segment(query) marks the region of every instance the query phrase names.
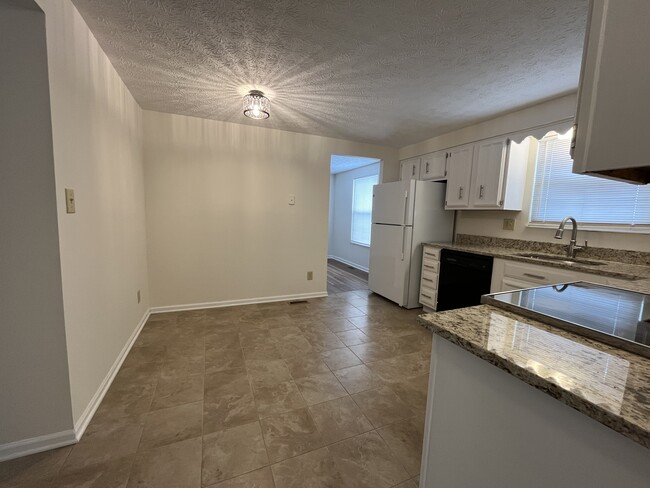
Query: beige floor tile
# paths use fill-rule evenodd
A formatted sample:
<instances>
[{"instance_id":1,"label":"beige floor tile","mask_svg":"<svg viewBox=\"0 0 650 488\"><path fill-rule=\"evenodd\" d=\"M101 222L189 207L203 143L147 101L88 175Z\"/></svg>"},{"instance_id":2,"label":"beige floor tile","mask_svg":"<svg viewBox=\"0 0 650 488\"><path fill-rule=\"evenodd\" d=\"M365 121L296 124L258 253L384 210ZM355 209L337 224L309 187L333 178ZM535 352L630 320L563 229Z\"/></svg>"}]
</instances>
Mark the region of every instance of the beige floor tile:
<instances>
[{"instance_id":1,"label":"beige floor tile","mask_svg":"<svg viewBox=\"0 0 650 488\"><path fill-rule=\"evenodd\" d=\"M415 476L419 475L422 452L423 438L423 419L415 418L410 418L381 428L376 430L389 447L397 459L411 476Z\"/></svg>"},{"instance_id":2,"label":"beige floor tile","mask_svg":"<svg viewBox=\"0 0 650 488\"><path fill-rule=\"evenodd\" d=\"M264 418L270 416L297 409L306 407L306 404L298 388L292 380L269 386L261 386L252 388L258 413L260 418Z\"/></svg>"},{"instance_id":3,"label":"beige floor tile","mask_svg":"<svg viewBox=\"0 0 650 488\"><path fill-rule=\"evenodd\" d=\"M205 386L203 412L203 430L204 434L252 422L258 419L258 415L251 386L247 375L241 370L211 374L205 377Z\"/></svg>"},{"instance_id":4,"label":"beige floor tile","mask_svg":"<svg viewBox=\"0 0 650 488\"><path fill-rule=\"evenodd\" d=\"M31 482L35 488L39 480L50 479L57 474L72 450L72 446L68 446L7 461L0 462L0 487L4 488L21 484L27 486Z\"/></svg>"},{"instance_id":5,"label":"beige floor tile","mask_svg":"<svg viewBox=\"0 0 650 488\"><path fill-rule=\"evenodd\" d=\"M330 444L352 436L372 430L373 426L351 398L347 396L341 398L313 405L309 409L311 416L320 432L324 442Z\"/></svg>"},{"instance_id":6,"label":"beige floor tile","mask_svg":"<svg viewBox=\"0 0 650 488\"><path fill-rule=\"evenodd\" d=\"M412 410L390 389L386 386L369 390L352 395L353 399L376 428L404 419L413 415Z\"/></svg>"},{"instance_id":7,"label":"beige floor tile","mask_svg":"<svg viewBox=\"0 0 650 488\"><path fill-rule=\"evenodd\" d=\"M326 373L330 371L328 367L318 355L312 354L310 355L304 355L296 356L285 359L285 362L290 372L291 376L295 379L322 373Z\"/></svg>"},{"instance_id":8,"label":"beige floor tile","mask_svg":"<svg viewBox=\"0 0 650 488\"><path fill-rule=\"evenodd\" d=\"M246 361L246 366L252 383L256 386L270 386L285 381L291 380L291 375L284 361L282 360L253 360L251 361Z\"/></svg>"},{"instance_id":9,"label":"beige floor tile","mask_svg":"<svg viewBox=\"0 0 650 488\"><path fill-rule=\"evenodd\" d=\"M334 318L330 319L326 319L322 321L327 327L329 329L333 332L337 333L339 332L352 330L356 329L355 325L351 321L346 318Z\"/></svg>"},{"instance_id":10,"label":"beige floor tile","mask_svg":"<svg viewBox=\"0 0 650 488\"><path fill-rule=\"evenodd\" d=\"M314 351L319 352L323 352L346 347L344 343L340 341L336 335L330 331L326 332L321 332L307 337L307 339L311 345Z\"/></svg>"},{"instance_id":11,"label":"beige floor tile","mask_svg":"<svg viewBox=\"0 0 650 488\"><path fill-rule=\"evenodd\" d=\"M169 444L202 435L203 416L203 406L202 402L197 402L153 411L146 416L144 428L139 447L139 450L144 450Z\"/></svg>"},{"instance_id":12,"label":"beige floor tile","mask_svg":"<svg viewBox=\"0 0 650 488\"><path fill-rule=\"evenodd\" d=\"M370 369L364 364L359 365L333 371L334 374L349 394L352 394L385 385L382 381L374 375Z\"/></svg>"},{"instance_id":13,"label":"beige floor tile","mask_svg":"<svg viewBox=\"0 0 650 488\"><path fill-rule=\"evenodd\" d=\"M271 337L270 332L266 329L244 330L240 327L239 337L240 343L242 347L253 347L257 345L262 345L267 344L271 342Z\"/></svg>"},{"instance_id":14,"label":"beige floor tile","mask_svg":"<svg viewBox=\"0 0 650 488\"><path fill-rule=\"evenodd\" d=\"M206 354L218 351L239 350L241 346L239 339L238 327L233 327L233 329L226 332L220 332L214 331L206 333L205 342L205 350Z\"/></svg>"},{"instance_id":15,"label":"beige floor tile","mask_svg":"<svg viewBox=\"0 0 650 488\"><path fill-rule=\"evenodd\" d=\"M331 370L335 370L349 367L361 364L361 360L350 350L347 348L336 349L320 353L323 360Z\"/></svg>"},{"instance_id":16,"label":"beige floor tile","mask_svg":"<svg viewBox=\"0 0 650 488\"><path fill-rule=\"evenodd\" d=\"M347 346L352 346L370 342L370 338L364 334L361 330L354 328L356 329L336 333L337 337Z\"/></svg>"},{"instance_id":17,"label":"beige floor tile","mask_svg":"<svg viewBox=\"0 0 650 488\"><path fill-rule=\"evenodd\" d=\"M205 488L275 488L272 473L270 467L265 467L237 477L235 478L212 485Z\"/></svg>"},{"instance_id":18,"label":"beige floor tile","mask_svg":"<svg viewBox=\"0 0 650 488\"><path fill-rule=\"evenodd\" d=\"M138 454L129 479L128 488L199 488L201 484L201 437L190 439L145 451Z\"/></svg>"},{"instance_id":19,"label":"beige floor tile","mask_svg":"<svg viewBox=\"0 0 650 488\"><path fill-rule=\"evenodd\" d=\"M202 478L204 485L214 484L260 468L268 465L268 458L259 422L242 425L203 436L203 455Z\"/></svg>"},{"instance_id":20,"label":"beige floor tile","mask_svg":"<svg viewBox=\"0 0 650 488\"><path fill-rule=\"evenodd\" d=\"M193 376L159 380L151 406L152 410L180 405L188 403L192 403L203 399L203 386L204 375L193 375Z\"/></svg>"},{"instance_id":21,"label":"beige floor tile","mask_svg":"<svg viewBox=\"0 0 650 488\"><path fill-rule=\"evenodd\" d=\"M204 374L205 368L204 355L195 355L197 356L185 357L181 356L168 359L163 363L161 373L161 378L166 379L177 377L185 377L197 374Z\"/></svg>"},{"instance_id":22,"label":"beige floor tile","mask_svg":"<svg viewBox=\"0 0 650 488\"><path fill-rule=\"evenodd\" d=\"M330 372L310 376L303 378L296 379L295 381L303 397L308 405L312 405L342 397L347 395L346 391L341 385L333 374Z\"/></svg>"},{"instance_id":23,"label":"beige floor tile","mask_svg":"<svg viewBox=\"0 0 650 488\"><path fill-rule=\"evenodd\" d=\"M426 406L428 390L429 375L425 373L425 375L408 378L395 382L388 383L388 385L397 395L402 401L408 405L415 412L424 413Z\"/></svg>"},{"instance_id":24,"label":"beige floor tile","mask_svg":"<svg viewBox=\"0 0 650 488\"><path fill-rule=\"evenodd\" d=\"M133 454L137 451L143 428L143 424L139 422L120 421L108 424L94 431L86 430L82 438L73 448L62 469L62 473L67 473L78 470L91 465L104 463Z\"/></svg>"},{"instance_id":25,"label":"beige floor tile","mask_svg":"<svg viewBox=\"0 0 650 488\"><path fill-rule=\"evenodd\" d=\"M365 363L373 362L389 358L393 356L391 352L387 350L377 342L373 341L349 347L350 350Z\"/></svg>"},{"instance_id":26,"label":"beige floor tile","mask_svg":"<svg viewBox=\"0 0 650 488\"><path fill-rule=\"evenodd\" d=\"M314 349L313 345L302 335L291 336L281 340L276 341L276 346L278 350L283 358L289 358L313 353Z\"/></svg>"},{"instance_id":27,"label":"beige floor tile","mask_svg":"<svg viewBox=\"0 0 650 488\"><path fill-rule=\"evenodd\" d=\"M340 488L347 487L327 448L322 448L317 450L283 461L271 467L275 482L276 488Z\"/></svg>"},{"instance_id":28,"label":"beige floor tile","mask_svg":"<svg viewBox=\"0 0 650 488\"><path fill-rule=\"evenodd\" d=\"M266 344L249 347L245 347L242 349L245 360L275 360L282 359L280 352L274 343L271 342Z\"/></svg>"},{"instance_id":29,"label":"beige floor tile","mask_svg":"<svg viewBox=\"0 0 650 488\"><path fill-rule=\"evenodd\" d=\"M332 445L328 447L337 468L348 486L359 488L388 488L407 480L409 476L402 466L395 460L393 454L385 443L376 432L371 432L359 435Z\"/></svg>"},{"instance_id":30,"label":"beige floor tile","mask_svg":"<svg viewBox=\"0 0 650 488\"><path fill-rule=\"evenodd\" d=\"M212 350L206 353L205 358L205 374L217 373L217 372L243 368L245 367L244 356L241 348L217 351Z\"/></svg>"},{"instance_id":31,"label":"beige floor tile","mask_svg":"<svg viewBox=\"0 0 650 488\"><path fill-rule=\"evenodd\" d=\"M323 440L316 426L307 409L305 408L284 413L266 418L261 421L262 430L270 462L275 463L322 447Z\"/></svg>"},{"instance_id":32,"label":"beige floor tile","mask_svg":"<svg viewBox=\"0 0 650 488\"><path fill-rule=\"evenodd\" d=\"M302 331L299 327L295 326L282 326L269 330L270 335L273 341L279 342L287 339L291 337L302 336Z\"/></svg>"},{"instance_id":33,"label":"beige floor tile","mask_svg":"<svg viewBox=\"0 0 650 488\"><path fill-rule=\"evenodd\" d=\"M106 463L90 466L74 472L56 478L55 485L58 488L125 488L127 484L135 456L131 456Z\"/></svg>"},{"instance_id":34,"label":"beige floor tile","mask_svg":"<svg viewBox=\"0 0 650 488\"><path fill-rule=\"evenodd\" d=\"M113 384L109 390L94 415L88 428L89 431L94 431L116 421L125 420L136 421L150 410L156 387L154 384L143 386L145 387L120 387Z\"/></svg>"},{"instance_id":35,"label":"beige floor tile","mask_svg":"<svg viewBox=\"0 0 650 488\"><path fill-rule=\"evenodd\" d=\"M395 486L395 488L418 488L418 485L412 480L408 480Z\"/></svg>"},{"instance_id":36,"label":"beige floor tile","mask_svg":"<svg viewBox=\"0 0 650 488\"><path fill-rule=\"evenodd\" d=\"M154 362L152 363L141 363L135 366L121 369L120 370L113 381L111 387L120 388L145 387L155 385L159 379L162 368L162 362Z\"/></svg>"}]
</instances>

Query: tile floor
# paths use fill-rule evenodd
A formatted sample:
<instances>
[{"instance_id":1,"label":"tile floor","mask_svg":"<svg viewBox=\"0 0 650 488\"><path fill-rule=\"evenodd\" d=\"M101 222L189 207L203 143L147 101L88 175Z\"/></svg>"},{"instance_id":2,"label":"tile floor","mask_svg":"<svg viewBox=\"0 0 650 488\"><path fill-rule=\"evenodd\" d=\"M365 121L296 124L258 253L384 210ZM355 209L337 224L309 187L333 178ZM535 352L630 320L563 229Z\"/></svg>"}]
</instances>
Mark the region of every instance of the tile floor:
<instances>
[{"instance_id":1,"label":"tile floor","mask_svg":"<svg viewBox=\"0 0 650 488\"><path fill-rule=\"evenodd\" d=\"M407 311L365 290L341 293L299 304L277 303L152 315L136 342L81 441L77 445L0 463L0 487L73 487L116 488L121 487L303 488L318 487L349 488L416 487L419 475L430 354L431 334L414 322L419 310Z\"/></svg>"}]
</instances>

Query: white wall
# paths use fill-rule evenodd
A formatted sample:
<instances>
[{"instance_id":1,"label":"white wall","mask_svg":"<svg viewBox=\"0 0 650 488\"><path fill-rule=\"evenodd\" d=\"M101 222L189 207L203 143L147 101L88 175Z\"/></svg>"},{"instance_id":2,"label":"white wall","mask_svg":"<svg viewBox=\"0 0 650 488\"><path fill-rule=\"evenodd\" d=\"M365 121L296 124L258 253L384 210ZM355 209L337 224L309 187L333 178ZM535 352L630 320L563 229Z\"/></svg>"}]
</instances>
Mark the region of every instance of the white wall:
<instances>
[{"instance_id":1,"label":"white wall","mask_svg":"<svg viewBox=\"0 0 650 488\"><path fill-rule=\"evenodd\" d=\"M145 181L150 280L153 305L157 307L325 293L328 232L329 171L331 154L352 154L382 159L395 165L397 150L341 140L215 121L146 111L144 115L145 139ZM288 194L296 194L296 205L288 205ZM307 270L315 272L313 281L306 281Z\"/></svg>"},{"instance_id":2,"label":"white wall","mask_svg":"<svg viewBox=\"0 0 650 488\"><path fill-rule=\"evenodd\" d=\"M84 420L84 413L149 306L144 205L142 126L142 113L81 17L69 0L54 1L38 0L46 15L47 40L54 152L64 305L73 416L76 424ZM74 188L78 212L69 215L65 213L64 188ZM138 305L136 295L138 288L142 294L142 302Z\"/></svg>"},{"instance_id":3,"label":"white wall","mask_svg":"<svg viewBox=\"0 0 650 488\"><path fill-rule=\"evenodd\" d=\"M0 235L0 458L12 455L14 451L7 445L17 441L70 431L73 425L71 411L58 237L55 183L46 52L45 15L31 2L10 2L0 1L0 108Z\"/></svg>"},{"instance_id":4,"label":"white wall","mask_svg":"<svg viewBox=\"0 0 650 488\"><path fill-rule=\"evenodd\" d=\"M377 163L334 175L333 191L331 193L330 212L334 212L330 217L332 224L330 231L330 246L328 251L329 255L342 261L367 271L369 266L369 248L350 242L351 233L353 182L355 178L373 175L379 175L381 163Z\"/></svg>"},{"instance_id":5,"label":"white wall","mask_svg":"<svg viewBox=\"0 0 650 488\"><path fill-rule=\"evenodd\" d=\"M479 124L455 131L409 146L399 149L399 160L474 141L538 126L573 117L575 113L576 101L575 95L569 95L540 104L520 111L511 113ZM533 144L524 197L524 209L520 212L490 211L458 211L456 233L559 243L554 237L554 231L550 229L527 227L534 172L534 152L537 146ZM640 234L580 231L578 236L581 241L587 239L590 246L645 251L650 251L650 239L647 234ZM515 231L506 231L502 229L504 218L515 218ZM567 243L567 238L562 242Z\"/></svg>"}]
</instances>

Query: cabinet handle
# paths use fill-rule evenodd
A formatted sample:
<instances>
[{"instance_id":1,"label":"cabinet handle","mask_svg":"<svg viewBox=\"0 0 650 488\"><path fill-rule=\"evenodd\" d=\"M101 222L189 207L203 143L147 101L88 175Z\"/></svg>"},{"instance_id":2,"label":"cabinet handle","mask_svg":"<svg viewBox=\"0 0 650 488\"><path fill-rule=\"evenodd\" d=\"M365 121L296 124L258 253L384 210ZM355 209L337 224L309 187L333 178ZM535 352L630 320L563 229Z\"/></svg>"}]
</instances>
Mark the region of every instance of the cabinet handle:
<instances>
[{"instance_id":1,"label":"cabinet handle","mask_svg":"<svg viewBox=\"0 0 650 488\"><path fill-rule=\"evenodd\" d=\"M428 256L437 257L436 255L431 253L425 252L425 254L424 252L425 256Z\"/></svg>"},{"instance_id":2,"label":"cabinet handle","mask_svg":"<svg viewBox=\"0 0 650 488\"><path fill-rule=\"evenodd\" d=\"M426 165L425 173L427 173L428 175L429 171L429 164L431 163L427 162Z\"/></svg>"},{"instance_id":3,"label":"cabinet handle","mask_svg":"<svg viewBox=\"0 0 650 488\"><path fill-rule=\"evenodd\" d=\"M433 266L427 265L423 265L424 268L435 270L435 267Z\"/></svg>"},{"instance_id":4,"label":"cabinet handle","mask_svg":"<svg viewBox=\"0 0 650 488\"><path fill-rule=\"evenodd\" d=\"M545 280L546 278L545 276L537 275L529 273L523 273L523 276L525 276L536 279Z\"/></svg>"},{"instance_id":5,"label":"cabinet handle","mask_svg":"<svg viewBox=\"0 0 650 488\"><path fill-rule=\"evenodd\" d=\"M484 189L485 189L484 185L480 185L479 193L479 197L481 200L484 196Z\"/></svg>"},{"instance_id":6,"label":"cabinet handle","mask_svg":"<svg viewBox=\"0 0 650 488\"><path fill-rule=\"evenodd\" d=\"M432 297L423 293L421 293L422 296L429 299L430 300L432 300Z\"/></svg>"},{"instance_id":7,"label":"cabinet handle","mask_svg":"<svg viewBox=\"0 0 650 488\"><path fill-rule=\"evenodd\" d=\"M459 200L463 198L463 188L461 185L459 188L458 198Z\"/></svg>"},{"instance_id":8,"label":"cabinet handle","mask_svg":"<svg viewBox=\"0 0 650 488\"><path fill-rule=\"evenodd\" d=\"M412 176L415 176L415 166L413 163L412 170Z\"/></svg>"}]
</instances>

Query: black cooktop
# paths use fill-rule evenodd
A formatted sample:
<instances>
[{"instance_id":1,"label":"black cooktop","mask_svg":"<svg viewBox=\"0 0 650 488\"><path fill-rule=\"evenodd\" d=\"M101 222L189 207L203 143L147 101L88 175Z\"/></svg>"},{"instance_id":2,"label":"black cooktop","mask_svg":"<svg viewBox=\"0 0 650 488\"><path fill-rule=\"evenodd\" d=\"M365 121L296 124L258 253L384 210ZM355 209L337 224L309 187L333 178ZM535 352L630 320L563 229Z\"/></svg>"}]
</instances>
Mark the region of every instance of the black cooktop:
<instances>
[{"instance_id":1,"label":"black cooktop","mask_svg":"<svg viewBox=\"0 0 650 488\"><path fill-rule=\"evenodd\" d=\"M639 354L650 357L650 295L630 291L586 282L576 282L500 293L484 296L482 302L516 311L550 323Z\"/></svg>"}]
</instances>

